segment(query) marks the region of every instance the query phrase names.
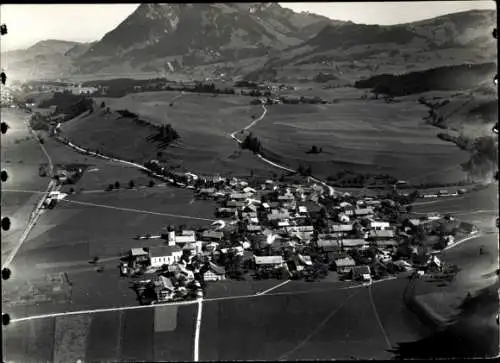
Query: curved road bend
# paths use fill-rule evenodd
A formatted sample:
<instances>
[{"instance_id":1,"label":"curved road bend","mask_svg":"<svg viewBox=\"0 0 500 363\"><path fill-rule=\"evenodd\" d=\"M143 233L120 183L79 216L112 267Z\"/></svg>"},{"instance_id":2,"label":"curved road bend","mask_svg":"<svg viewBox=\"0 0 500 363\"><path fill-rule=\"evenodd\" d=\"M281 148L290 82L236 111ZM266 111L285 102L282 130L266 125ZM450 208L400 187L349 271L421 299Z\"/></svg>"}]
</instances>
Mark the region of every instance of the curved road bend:
<instances>
[{"instance_id":1,"label":"curved road bend","mask_svg":"<svg viewBox=\"0 0 500 363\"><path fill-rule=\"evenodd\" d=\"M36 139L43 152L47 158L49 166L49 175L51 179L45 192L42 196L31 215L28 223L25 229L18 242L11 252L2 266L2 270L3 269L11 264L14 258L36 223L38 219L41 214L41 208L44 201L49 193L56 187L56 183L52 178L54 174L54 168L52 160L46 149L40 141L40 139L33 130L30 126L27 118L26 117L24 124L28 132L33 135Z\"/></svg>"},{"instance_id":2,"label":"curved road bend","mask_svg":"<svg viewBox=\"0 0 500 363\"><path fill-rule=\"evenodd\" d=\"M267 113L267 109L265 105L261 105L263 109L263 112L260 117L251 122L250 124L245 127L228 135L240 145L243 141L237 138L235 135L244 131L247 131L254 126L265 117ZM283 165L278 164L270 160L265 158L262 154L257 153L256 155L264 162L272 166L286 171L295 173L297 171L287 167ZM333 196L335 192L334 188L330 186L325 182L314 177L310 177L310 179L328 188L330 196Z\"/></svg>"}]
</instances>

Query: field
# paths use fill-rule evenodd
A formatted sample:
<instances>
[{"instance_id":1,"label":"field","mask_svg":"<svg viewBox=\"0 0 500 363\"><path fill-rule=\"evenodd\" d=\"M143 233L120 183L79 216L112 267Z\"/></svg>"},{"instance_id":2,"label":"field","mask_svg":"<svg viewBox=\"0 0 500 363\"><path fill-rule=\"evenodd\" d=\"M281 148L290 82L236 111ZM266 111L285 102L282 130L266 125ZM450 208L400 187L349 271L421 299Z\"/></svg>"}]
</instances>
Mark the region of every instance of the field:
<instances>
[{"instance_id":1,"label":"field","mask_svg":"<svg viewBox=\"0 0 500 363\"><path fill-rule=\"evenodd\" d=\"M387 283L374 285L370 296L367 288L341 290L333 285L329 290L295 294L290 290L278 288L266 296L220 300L208 300L204 302L200 335L200 360L296 359L333 358L339 359L360 358L389 358L393 355L388 350L400 343L415 340L427 333L414 316L405 309L401 297L406 280L395 280ZM40 361L146 361L188 361L193 359L195 318L197 313L197 304L174 306L150 306L136 309L44 318L28 321L11 323L5 334L5 360Z\"/></svg>"},{"instance_id":2,"label":"field","mask_svg":"<svg viewBox=\"0 0 500 363\"><path fill-rule=\"evenodd\" d=\"M4 360L20 362L74 362L78 360L93 362L102 361L192 361L194 320L196 312L196 305L161 307L133 310L109 312L48 318L11 324L4 333ZM166 318L176 321L169 326L159 326L156 322Z\"/></svg>"},{"instance_id":3,"label":"field","mask_svg":"<svg viewBox=\"0 0 500 363\"><path fill-rule=\"evenodd\" d=\"M103 98L96 98L97 105L103 101L113 110L127 109L139 115L141 119L157 124L170 124L182 137L165 149L163 158L172 166L180 166L187 170L204 174L227 174L249 176L251 168L255 174L269 176L276 170L255 158L250 152L241 150L229 136L231 132L241 129L252 121L252 115L260 116L264 110L260 107L248 105L251 99L246 97L228 96L211 97L213 95L187 93L181 96L179 92L152 92L148 93L132 94L119 99ZM94 149L100 149L104 152L112 153L117 156L142 162L158 158L159 145L147 140L153 133L153 129L146 126L139 125L129 119L118 119L115 113L106 115L99 111L84 119L71 121L63 125L64 135L70 137L75 144ZM173 106L169 106L172 101Z\"/></svg>"},{"instance_id":4,"label":"field","mask_svg":"<svg viewBox=\"0 0 500 363\"><path fill-rule=\"evenodd\" d=\"M439 129L426 124L421 120L427 113L427 108L415 101L413 97L402 98L401 102L388 104L381 100L361 100L362 91L348 88L332 89L311 89L306 85L301 85L297 91L284 91L300 95L318 95L330 101L336 99L338 103L327 105L271 105L262 121L258 122L251 130L261 141L267 158L295 169L300 165L311 165L314 175L326 177L342 170L354 170L358 172L391 174L399 178L415 182L448 182L463 179L465 175L459 164L468 160L468 154L455 146L436 137ZM270 175L278 170L260 161L249 152L240 150L228 134L249 124L254 116L260 116L263 109L259 106L249 106L250 97L233 96L170 92L149 92L128 95L122 98L96 98L97 105L104 101L112 110L127 109L140 115L141 119L157 124L170 123L182 137L168 147L160 158L165 160L170 165L200 173L248 176L251 170L257 175ZM143 161L158 158L159 145L146 140L152 131L128 119L118 119L115 113L106 115L99 111L86 118L69 122L63 126L64 134L73 139L75 143L93 149L101 149L127 159ZM321 154L306 154L313 144L323 149Z\"/></svg>"},{"instance_id":5,"label":"field","mask_svg":"<svg viewBox=\"0 0 500 363\"><path fill-rule=\"evenodd\" d=\"M423 124L422 118L426 112L425 108L414 102L406 102L387 104L382 101L359 101L350 100L331 105L277 105L271 106L266 118L253 128L253 132L261 141L266 154L273 160L277 159L293 168L303 165L311 165L313 173L325 177L343 170L390 174L402 179L415 182L430 181L444 182L464 177L458 164L467 160L467 154L460 151L457 147L436 138L437 128ZM322 148L323 152L319 154L306 154L313 144Z\"/></svg>"}]
</instances>

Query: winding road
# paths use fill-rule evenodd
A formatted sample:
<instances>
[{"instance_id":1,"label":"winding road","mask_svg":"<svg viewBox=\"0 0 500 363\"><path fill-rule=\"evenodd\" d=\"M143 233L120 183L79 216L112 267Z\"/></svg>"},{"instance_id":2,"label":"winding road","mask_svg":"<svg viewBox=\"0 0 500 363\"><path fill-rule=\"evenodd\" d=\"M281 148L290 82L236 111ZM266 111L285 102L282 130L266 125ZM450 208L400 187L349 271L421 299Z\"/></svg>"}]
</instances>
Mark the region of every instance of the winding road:
<instances>
[{"instance_id":1,"label":"winding road","mask_svg":"<svg viewBox=\"0 0 500 363\"><path fill-rule=\"evenodd\" d=\"M267 108L262 103L263 113L259 117L243 128L239 130L233 132L228 135L240 145L243 141L237 138L235 135L244 131L248 131L250 129L254 126L266 116L267 112ZM256 153L257 157L266 163L274 167L290 172L294 173L297 171L274 162L266 158L260 153ZM325 182L314 177L310 177L310 179L322 185L328 189L330 197L336 194L334 188L329 185Z\"/></svg>"}]
</instances>

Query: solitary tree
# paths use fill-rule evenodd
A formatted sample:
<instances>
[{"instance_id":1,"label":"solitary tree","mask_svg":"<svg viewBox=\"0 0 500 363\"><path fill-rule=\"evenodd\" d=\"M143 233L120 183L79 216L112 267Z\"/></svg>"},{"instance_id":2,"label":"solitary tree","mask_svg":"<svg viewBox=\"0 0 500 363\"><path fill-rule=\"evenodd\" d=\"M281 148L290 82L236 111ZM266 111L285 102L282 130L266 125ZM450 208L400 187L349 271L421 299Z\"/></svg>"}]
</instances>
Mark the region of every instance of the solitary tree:
<instances>
[{"instance_id":1,"label":"solitary tree","mask_svg":"<svg viewBox=\"0 0 500 363\"><path fill-rule=\"evenodd\" d=\"M155 183L153 180L150 180L149 183L149 187L154 187Z\"/></svg>"},{"instance_id":2,"label":"solitary tree","mask_svg":"<svg viewBox=\"0 0 500 363\"><path fill-rule=\"evenodd\" d=\"M135 184L133 180L130 180L129 183L129 188L132 189L134 188Z\"/></svg>"},{"instance_id":3,"label":"solitary tree","mask_svg":"<svg viewBox=\"0 0 500 363\"><path fill-rule=\"evenodd\" d=\"M114 184L114 188L119 189L120 188L120 184L117 180Z\"/></svg>"},{"instance_id":4,"label":"solitary tree","mask_svg":"<svg viewBox=\"0 0 500 363\"><path fill-rule=\"evenodd\" d=\"M105 108L106 106L105 102L103 101L100 106L101 108Z\"/></svg>"}]
</instances>

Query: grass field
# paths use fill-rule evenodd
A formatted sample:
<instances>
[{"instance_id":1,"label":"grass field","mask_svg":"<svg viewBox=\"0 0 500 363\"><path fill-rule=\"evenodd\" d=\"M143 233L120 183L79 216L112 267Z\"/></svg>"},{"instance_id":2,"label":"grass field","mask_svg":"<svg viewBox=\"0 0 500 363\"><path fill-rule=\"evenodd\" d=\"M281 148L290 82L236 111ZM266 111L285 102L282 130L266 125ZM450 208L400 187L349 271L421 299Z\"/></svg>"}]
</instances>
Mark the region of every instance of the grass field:
<instances>
[{"instance_id":1,"label":"grass field","mask_svg":"<svg viewBox=\"0 0 500 363\"><path fill-rule=\"evenodd\" d=\"M422 119L427 113L427 108L410 97L399 103L388 104L383 101L365 101L359 99L364 91L346 88L326 90L302 86L293 94L318 95L329 100L338 99L338 103L327 105L275 105L270 107L266 117L252 128L252 132L261 139L267 158L295 169L301 164L311 165L314 174L325 177L345 169L361 172L386 173L415 182L447 182L463 179L465 175L459 164L468 159L468 154L460 150L454 145L436 138L439 129L425 124ZM239 175L248 175L252 168L256 174L269 175L278 171L254 157L251 153L239 150L228 134L250 124L252 115L259 116L263 108L249 105L250 98L224 95L216 97L206 94L167 92L150 92L128 95L120 99L96 98L97 103L104 101L112 110L127 109L140 115L143 120L158 124L170 123L182 136L165 150L163 158L171 165L176 165L195 172L212 174L217 173ZM97 112L87 118L66 123L63 127L64 133L82 146L103 150L128 159L145 160L157 158L158 146L145 139L152 133L146 126L141 126L128 119L117 119L115 114L106 115ZM305 153L313 144L323 148L323 153L314 155Z\"/></svg>"},{"instance_id":2,"label":"grass field","mask_svg":"<svg viewBox=\"0 0 500 363\"><path fill-rule=\"evenodd\" d=\"M188 93L181 96L179 92L151 92L149 93L131 94L119 99L103 98L95 98L98 105L103 101L113 110L127 109L139 115L141 119L157 124L171 124L181 137L168 147L164 153L164 159L171 165L179 166L194 172L210 174L222 174L229 173L248 176L252 168L255 174L271 175L275 169L261 162L247 151L240 151L237 145L229 136L231 132L241 129L252 121L252 115L258 116L262 115L262 107L249 106L250 98L234 96L225 96L211 97L213 95ZM70 121L63 126L64 135L69 136L75 144L93 149L99 149L117 156L142 162L153 159L158 159L157 153L161 150L157 145L145 139L152 134L152 129L137 124L129 119L117 119L116 113L105 115L101 112L96 112L86 119ZM173 106L169 106L172 101Z\"/></svg>"},{"instance_id":3,"label":"grass field","mask_svg":"<svg viewBox=\"0 0 500 363\"><path fill-rule=\"evenodd\" d=\"M389 358L393 355L387 349L402 342L412 341L428 333L411 313L405 309L401 296L407 281L403 280L395 280L382 284L373 285L370 298L368 288L342 290L333 288L329 290L295 294L291 291L278 288L267 296L214 301L204 301L200 336L200 360L235 360L310 359ZM4 359L8 361L74 361L78 359L86 361L189 361L193 359L195 322L198 304L175 306L154 306L131 310L95 313L11 323L5 334ZM287 295L274 294L288 291Z\"/></svg>"},{"instance_id":4,"label":"grass field","mask_svg":"<svg viewBox=\"0 0 500 363\"><path fill-rule=\"evenodd\" d=\"M308 293L275 295L283 290L289 291L290 284L275 290L268 296L238 300L208 301L204 303L200 342L200 360L246 360L349 359L353 357L371 359L391 358L391 354L386 351L388 347L377 321L366 289L317 291L312 290ZM400 290L391 282L391 288L374 287L373 296L377 311L390 344L414 339L421 332L417 332L419 324L413 321L414 317L401 307L402 301L398 298Z\"/></svg>"},{"instance_id":5,"label":"grass field","mask_svg":"<svg viewBox=\"0 0 500 363\"><path fill-rule=\"evenodd\" d=\"M324 177L345 169L360 172L389 173L401 179L416 181L439 181L443 182L463 177L458 164L467 160L467 154L461 151L455 146L442 141L436 138L437 129L424 124L421 120L426 112L424 107L414 102L406 102L387 104L382 101L345 101L330 105L279 105L271 106L266 118L255 126L252 132L262 140L262 145L271 158L280 160L293 168L300 164L312 166L313 173ZM314 155L306 153L313 144L323 148L323 153Z\"/></svg>"},{"instance_id":6,"label":"grass field","mask_svg":"<svg viewBox=\"0 0 500 363\"><path fill-rule=\"evenodd\" d=\"M74 362L79 359L87 362L120 361L192 361L194 320L196 313L196 305L175 307L162 307L124 311L109 312L42 319L11 324L4 333L4 360L19 362ZM168 309L171 316L177 320L176 326L171 331L155 331L155 320L160 313L163 317Z\"/></svg>"}]
</instances>

